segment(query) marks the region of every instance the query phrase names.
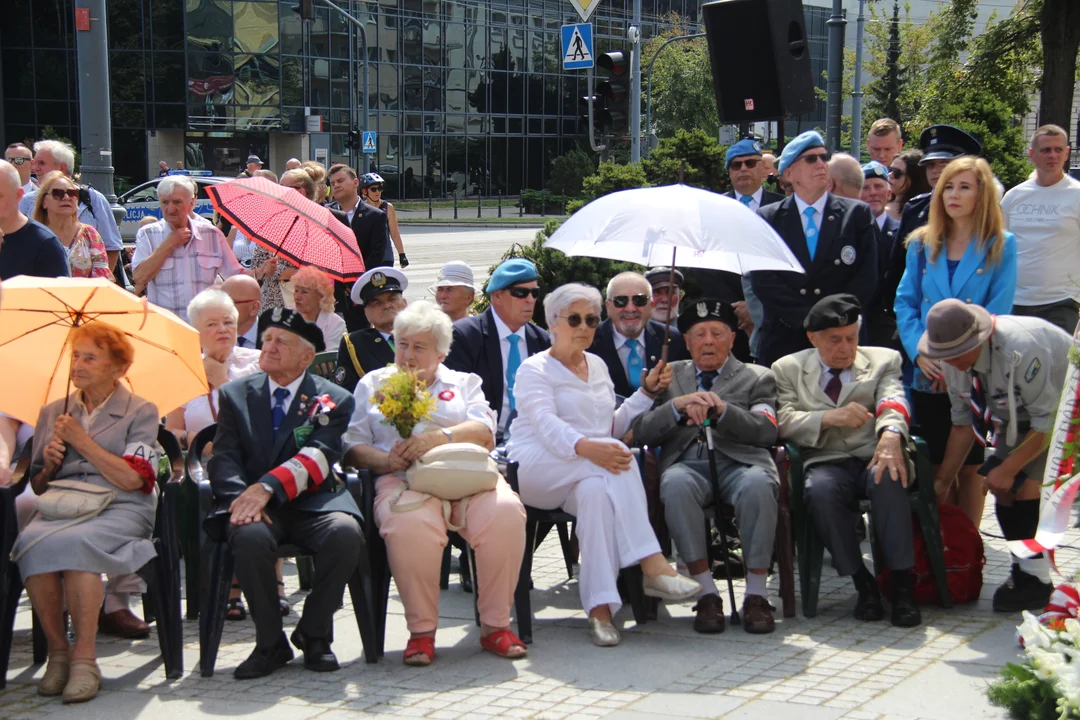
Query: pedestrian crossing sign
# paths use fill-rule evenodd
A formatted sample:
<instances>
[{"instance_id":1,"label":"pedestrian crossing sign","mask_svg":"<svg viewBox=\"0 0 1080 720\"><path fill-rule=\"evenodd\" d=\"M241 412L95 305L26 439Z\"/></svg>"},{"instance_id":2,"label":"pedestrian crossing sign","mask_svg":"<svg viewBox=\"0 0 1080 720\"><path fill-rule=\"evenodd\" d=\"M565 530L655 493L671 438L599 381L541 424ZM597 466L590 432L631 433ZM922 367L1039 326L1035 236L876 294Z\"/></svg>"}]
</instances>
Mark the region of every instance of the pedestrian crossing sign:
<instances>
[{"instance_id":1,"label":"pedestrian crossing sign","mask_svg":"<svg viewBox=\"0 0 1080 720\"><path fill-rule=\"evenodd\" d=\"M589 69L595 66L593 47L592 23L580 23L582 24L565 25L561 28L563 63L564 70Z\"/></svg>"},{"instance_id":2,"label":"pedestrian crossing sign","mask_svg":"<svg viewBox=\"0 0 1080 720\"><path fill-rule=\"evenodd\" d=\"M362 148L363 153L377 153L376 133L375 131L363 131Z\"/></svg>"}]
</instances>

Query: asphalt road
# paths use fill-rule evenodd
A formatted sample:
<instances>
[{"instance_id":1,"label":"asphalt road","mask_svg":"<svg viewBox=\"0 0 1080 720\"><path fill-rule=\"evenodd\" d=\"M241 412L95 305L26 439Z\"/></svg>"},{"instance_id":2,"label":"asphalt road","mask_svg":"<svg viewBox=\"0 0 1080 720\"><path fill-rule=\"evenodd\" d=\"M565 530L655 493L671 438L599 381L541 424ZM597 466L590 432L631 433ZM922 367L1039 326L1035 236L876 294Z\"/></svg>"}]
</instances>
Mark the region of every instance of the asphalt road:
<instances>
[{"instance_id":1,"label":"asphalt road","mask_svg":"<svg viewBox=\"0 0 1080 720\"><path fill-rule=\"evenodd\" d=\"M488 271L514 243L526 244L532 241L541 225L531 228L469 228L405 226L401 228L403 242L410 264L404 271L410 283L404 295L411 301L433 297L428 288L433 284L442 265L453 260L463 260L472 267L477 285L482 287L488 276Z\"/></svg>"}]
</instances>

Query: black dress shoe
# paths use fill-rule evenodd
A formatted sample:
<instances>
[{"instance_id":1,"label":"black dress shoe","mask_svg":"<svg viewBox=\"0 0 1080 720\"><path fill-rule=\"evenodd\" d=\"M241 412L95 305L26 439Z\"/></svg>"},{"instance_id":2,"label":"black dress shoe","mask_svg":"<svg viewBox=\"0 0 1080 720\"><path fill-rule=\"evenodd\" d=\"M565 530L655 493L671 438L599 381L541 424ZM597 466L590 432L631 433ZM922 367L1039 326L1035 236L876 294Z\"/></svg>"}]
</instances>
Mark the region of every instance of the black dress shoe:
<instances>
[{"instance_id":1,"label":"black dress shoe","mask_svg":"<svg viewBox=\"0 0 1080 720\"><path fill-rule=\"evenodd\" d=\"M896 588L893 594L891 621L892 625L899 627L914 627L921 624L921 613L915 601L913 593L910 589L904 589Z\"/></svg>"},{"instance_id":2,"label":"black dress shoe","mask_svg":"<svg viewBox=\"0 0 1080 720\"><path fill-rule=\"evenodd\" d=\"M1043 582L1038 578L1021 570L1018 564L1014 563L1009 578L997 588L993 596L992 606L994 611L1001 612L1019 612L1023 610L1042 611L1048 603L1053 590L1053 584Z\"/></svg>"},{"instance_id":3,"label":"black dress shoe","mask_svg":"<svg viewBox=\"0 0 1080 720\"><path fill-rule=\"evenodd\" d=\"M234 678L241 680L258 678L267 676L293 659L294 654L283 632L278 642L274 647L266 650L256 647L248 658L237 667L234 672Z\"/></svg>"},{"instance_id":4,"label":"black dress shoe","mask_svg":"<svg viewBox=\"0 0 1080 720\"><path fill-rule=\"evenodd\" d=\"M337 658L331 650L330 642L321 638L310 638L303 634L298 627L291 636L292 643L304 653L304 668L316 672L329 672L336 671L340 668Z\"/></svg>"},{"instance_id":5,"label":"black dress shoe","mask_svg":"<svg viewBox=\"0 0 1080 720\"><path fill-rule=\"evenodd\" d=\"M855 583L858 594L853 616L858 620L865 621L881 621L884 617L884 608L876 580L871 577L867 579L856 578Z\"/></svg>"}]
</instances>

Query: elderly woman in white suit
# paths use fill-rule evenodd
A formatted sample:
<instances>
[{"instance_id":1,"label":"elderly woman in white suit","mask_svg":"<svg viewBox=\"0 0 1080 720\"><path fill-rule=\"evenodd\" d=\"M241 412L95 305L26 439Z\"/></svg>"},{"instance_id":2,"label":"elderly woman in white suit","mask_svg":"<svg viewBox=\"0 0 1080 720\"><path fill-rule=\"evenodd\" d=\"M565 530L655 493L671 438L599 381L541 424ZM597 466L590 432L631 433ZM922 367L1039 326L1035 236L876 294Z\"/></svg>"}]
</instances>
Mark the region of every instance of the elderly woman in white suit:
<instances>
[{"instance_id":1,"label":"elderly woman in white suit","mask_svg":"<svg viewBox=\"0 0 1080 720\"><path fill-rule=\"evenodd\" d=\"M582 603L588 614L590 637L597 646L617 646L621 635L611 620L622 604L616 585L619 569L640 563L645 577L645 594L677 602L697 595L700 584L676 574L663 556L648 519L646 499L637 465L629 449L619 441L636 417L651 407L655 396L671 382L671 369L662 362L644 377L640 388L616 410L616 396L604 360L587 352L600 320L601 294L593 287L575 283L561 286L545 298L544 307L553 346L525 360L514 377L518 414L510 427L509 456L519 463L520 494L524 504L545 509L562 508L578 517L577 531L581 552L580 591Z\"/></svg>"}]
</instances>

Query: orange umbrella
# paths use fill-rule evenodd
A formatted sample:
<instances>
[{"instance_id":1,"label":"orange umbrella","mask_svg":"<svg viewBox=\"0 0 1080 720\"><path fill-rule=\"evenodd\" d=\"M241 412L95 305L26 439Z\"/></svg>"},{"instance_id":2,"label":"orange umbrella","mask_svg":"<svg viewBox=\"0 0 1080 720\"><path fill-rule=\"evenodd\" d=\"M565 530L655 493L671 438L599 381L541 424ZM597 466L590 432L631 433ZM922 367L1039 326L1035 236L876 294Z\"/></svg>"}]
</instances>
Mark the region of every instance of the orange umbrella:
<instances>
[{"instance_id":1,"label":"orange umbrella","mask_svg":"<svg viewBox=\"0 0 1080 720\"><path fill-rule=\"evenodd\" d=\"M93 322L107 323L124 333L133 344L135 351L134 361L123 381L132 393L155 404L163 416L197 396L208 392L198 333L172 313L135 296L103 278L46 278L18 276L4 282L0 323L0 411L32 425L36 423L41 407L69 394L70 349L69 334L75 326Z\"/></svg>"}]
</instances>

